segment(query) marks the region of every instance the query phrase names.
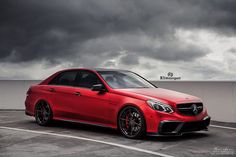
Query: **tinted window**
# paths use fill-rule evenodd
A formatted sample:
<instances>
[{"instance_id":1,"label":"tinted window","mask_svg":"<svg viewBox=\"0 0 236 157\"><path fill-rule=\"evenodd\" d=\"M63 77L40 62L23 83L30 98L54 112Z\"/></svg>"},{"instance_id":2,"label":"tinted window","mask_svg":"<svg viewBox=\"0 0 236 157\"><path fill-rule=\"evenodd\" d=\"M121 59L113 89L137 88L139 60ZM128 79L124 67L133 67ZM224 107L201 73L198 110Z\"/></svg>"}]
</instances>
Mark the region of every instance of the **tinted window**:
<instances>
[{"instance_id":1,"label":"tinted window","mask_svg":"<svg viewBox=\"0 0 236 157\"><path fill-rule=\"evenodd\" d=\"M88 88L92 88L93 85L97 84L101 84L101 82L97 75L95 73L88 71L80 71L79 78L76 80L76 84L75 85L79 87Z\"/></svg>"},{"instance_id":2,"label":"tinted window","mask_svg":"<svg viewBox=\"0 0 236 157\"><path fill-rule=\"evenodd\" d=\"M108 84L110 87L115 88L121 89L124 88L156 88L156 87L143 78L136 74L132 72L126 71L100 71L98 72Z\"/></svg>"},{"instance_id":3,"label":"tinted window","mask_svg":"<svg viewBox=\"0 0 236 157\"><path fill-rule=\"evenodd\" d=\"M79 72L75 71L66 71L68 72L64 72L60 74L58 75L60 76L58 76L49 83L50 84L57 85L72 86L75 84L75 80L77 76L77 73Z\"/></svg>"}]
</instances>

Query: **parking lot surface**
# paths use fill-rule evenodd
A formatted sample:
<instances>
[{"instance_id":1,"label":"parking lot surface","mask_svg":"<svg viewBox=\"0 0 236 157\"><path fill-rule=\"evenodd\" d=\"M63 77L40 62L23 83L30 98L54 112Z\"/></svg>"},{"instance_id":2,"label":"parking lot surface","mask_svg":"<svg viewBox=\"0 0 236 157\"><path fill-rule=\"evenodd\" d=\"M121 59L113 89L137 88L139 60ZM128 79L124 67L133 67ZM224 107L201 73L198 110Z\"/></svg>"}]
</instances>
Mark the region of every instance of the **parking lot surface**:
<instances>
[{"instance_id":1,"label":"parking lot surface","mask_svg":"<svg viewBox=\"0 0 236 157\"><path fill-rule=\"evenodd\" d=\"M120 135L118 131L107 128L82 124L79 124L67 122L54 122L51 126L47 127L38 126L35 122L33 117L29 117L24 114L24 111L0 111L0 157L45 157L43 156L52 157L85 157L94 157L105 156L109 157L132 156L142 157L161 156L165 157L172 156L181 157L200 156L204 157L209 156L236 156L236 131L235 126L217 127L224 125L221 123L216 123L209 128L209 131L204 131L186 134L182 136L158 137L153 137L149 136L138 140L127 139Z\"/></svg>"}]
</instances>

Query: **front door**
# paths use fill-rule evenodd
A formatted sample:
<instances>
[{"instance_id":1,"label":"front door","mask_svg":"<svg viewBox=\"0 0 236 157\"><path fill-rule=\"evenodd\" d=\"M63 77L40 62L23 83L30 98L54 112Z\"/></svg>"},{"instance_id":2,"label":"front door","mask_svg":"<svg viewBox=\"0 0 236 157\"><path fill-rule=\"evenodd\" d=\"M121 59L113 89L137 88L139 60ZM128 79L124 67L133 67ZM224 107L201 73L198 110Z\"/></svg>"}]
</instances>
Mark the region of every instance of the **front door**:
<instances>
[{"instance_id":1,"label":"front door","mask_svg":"<svg viewBox=\"0 0 236 157\"><path fill-rule=\"evenodd\" d=\"M81 94L78 98L79 100L79 104L77 104L79 107L81 115L80 115L81 120L90 121L88 122L95 123L107 124L111 123L111 119L110 121L109 116L111 106L109 102L109 97L110 93L108 92L104 92L92 91L91 89L93 85L98 84L102 84L102 82L98 76L97 75L97 74L91 71L83 70L81 70L76 84L78 92Z\"/></svg>"}]
</instances>

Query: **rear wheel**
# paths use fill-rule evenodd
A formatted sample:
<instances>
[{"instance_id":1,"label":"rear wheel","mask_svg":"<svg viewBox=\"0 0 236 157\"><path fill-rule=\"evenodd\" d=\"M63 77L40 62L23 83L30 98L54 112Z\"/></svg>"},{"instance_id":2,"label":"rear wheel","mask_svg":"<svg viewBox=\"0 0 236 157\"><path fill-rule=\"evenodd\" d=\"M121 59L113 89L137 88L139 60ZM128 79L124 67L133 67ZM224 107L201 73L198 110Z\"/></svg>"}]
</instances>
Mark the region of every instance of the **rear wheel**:
<instances>
[{"instance_id":1,"label":"rear wheel","mask_svg":"<svg viewBox=\"0 0 236 157\"><path fill-rule=\"evenodd\" d=\"M136 107L130 106L128 106L121 110L121 111L118 117L118 123L120 132L126 137L129 138L139 138L143 136L145 134L146 130L145 120L143 115Z\"/></svg>"},{"instance_id":2,"label":"rear wheel","mask_svg":"<svg viewBox=\"0 0 236 157\"><path fill-rule=\"evenodd\" d=\"M52 120L52 112L50 107L48 103L44 101L40 101L36 106L35 111L35 119L38 124L42 126L46 126L50 124Z\"/></svg>"}]
</instances>

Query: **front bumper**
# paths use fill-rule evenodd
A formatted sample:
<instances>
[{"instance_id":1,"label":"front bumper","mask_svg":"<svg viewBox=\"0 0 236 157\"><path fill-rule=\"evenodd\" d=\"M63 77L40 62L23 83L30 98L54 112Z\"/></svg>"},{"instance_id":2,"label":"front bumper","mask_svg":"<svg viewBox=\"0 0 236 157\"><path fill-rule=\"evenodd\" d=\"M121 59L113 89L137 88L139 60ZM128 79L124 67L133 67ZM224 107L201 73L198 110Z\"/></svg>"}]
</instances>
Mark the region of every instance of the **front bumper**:
<instances>
[{"instance_id":1,"label":"front bumper","mask_svg":"<svg viewBox=\"0 0 236 157\"><path fill-rule=\"evenodd\" d=\"M158 129L158 134L161 135L180 135L187 132L198 131L202 130L206 130L210 123L210 118L211 117L207 116L202 120L200 121L180 122L182 121L171 121L165 120L160 122Z\"/></svg>"}]
</instances>

